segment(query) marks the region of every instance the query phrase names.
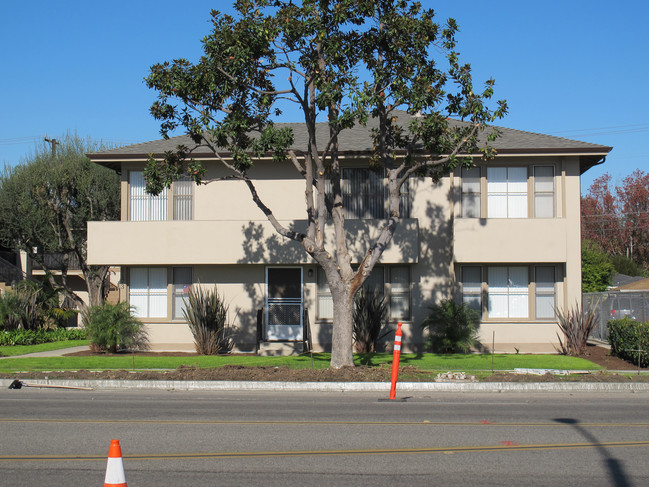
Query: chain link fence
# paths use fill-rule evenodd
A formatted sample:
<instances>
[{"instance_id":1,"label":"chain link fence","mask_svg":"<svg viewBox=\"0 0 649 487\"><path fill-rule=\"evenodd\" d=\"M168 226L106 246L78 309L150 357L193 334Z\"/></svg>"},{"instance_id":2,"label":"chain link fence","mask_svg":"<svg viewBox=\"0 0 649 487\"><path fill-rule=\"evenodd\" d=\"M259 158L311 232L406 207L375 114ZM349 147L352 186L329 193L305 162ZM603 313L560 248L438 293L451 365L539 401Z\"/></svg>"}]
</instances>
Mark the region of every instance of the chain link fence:
<instances>
[{"instance_id":1,"label":"chain link fence","mask_svg":"<svg viewBox=\"0 0 649 487\"><path fill-rule=\"evenodd\" d=\"M649 321L649 291L637 292L615 291L607 291L609 292L591 293L583 293L583 305L584 311L595 309L598 319L598 324L591 335L591 338L608 341L608 336L607 321L615 319L621 319L625 317L629 317L636 321L645 322Z\"/></svg>"}]
</instances>

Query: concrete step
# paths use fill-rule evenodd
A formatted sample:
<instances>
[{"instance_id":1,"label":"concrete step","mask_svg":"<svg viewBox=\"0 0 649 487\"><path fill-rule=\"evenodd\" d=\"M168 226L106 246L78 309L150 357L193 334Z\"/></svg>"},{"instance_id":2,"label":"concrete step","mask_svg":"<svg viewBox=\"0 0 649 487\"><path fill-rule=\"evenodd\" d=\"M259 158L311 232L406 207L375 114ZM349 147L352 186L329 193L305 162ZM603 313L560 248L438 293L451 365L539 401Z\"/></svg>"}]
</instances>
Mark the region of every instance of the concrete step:
<instances>
[{"instance_id":1,"label":"concrete step","mask_svg":"<svg viewBox=\"0 0 649 487\"><path fill-rule=\"evenodd\" d=\"M304 352L304 346L303 342L278 342L266 341L264 342L260 342L259 347L258 355L263 356L279 356L298 355Z\"/></svg>"}]
</instances>

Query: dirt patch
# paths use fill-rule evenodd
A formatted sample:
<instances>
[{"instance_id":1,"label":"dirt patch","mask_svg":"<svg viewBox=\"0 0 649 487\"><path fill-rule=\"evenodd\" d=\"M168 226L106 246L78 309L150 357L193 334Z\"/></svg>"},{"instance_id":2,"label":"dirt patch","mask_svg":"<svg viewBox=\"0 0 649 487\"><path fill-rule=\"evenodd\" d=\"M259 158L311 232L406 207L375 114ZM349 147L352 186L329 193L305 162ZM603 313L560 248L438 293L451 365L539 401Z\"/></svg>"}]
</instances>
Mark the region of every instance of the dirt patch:
<instances>
[{"instance_id":1,"label":"dirt patch","mask_svg":"<svg viewBox=\"0 0 649 487\"><path fill-rule=\"evenodd\" d=\"M321 382L386 382L390 380L391 364L384 364L377 367L357 366L338 369L300 369L296 370L286 367L250 367L231 365L215 368L201 368L194 366L181 366L174 370L164 371L131 371L127 370L39 372L0 374L0 378L35 379L47 378L51 379L108 380L172 380L195 381L279 381L300 382L304 381ZM649 381L649 375L633 376L629 377L611 373L596 372L592 373L568 376L542 375L529 375L506 373L496 373L482 380L491 382L550 382L563 381L612 382ZM590 346L582 357L600 365L608 370L632 371L637 370L637 366L610 355L609 350L599 346ZM399 381L428 382L435 380L436 374L419 370L415 366L400 367ZM169 352L137 352L135 356L196 356L196 353ZM102 355L88 350L67 355L82 356Z\"/></svg>"}]
</instances>

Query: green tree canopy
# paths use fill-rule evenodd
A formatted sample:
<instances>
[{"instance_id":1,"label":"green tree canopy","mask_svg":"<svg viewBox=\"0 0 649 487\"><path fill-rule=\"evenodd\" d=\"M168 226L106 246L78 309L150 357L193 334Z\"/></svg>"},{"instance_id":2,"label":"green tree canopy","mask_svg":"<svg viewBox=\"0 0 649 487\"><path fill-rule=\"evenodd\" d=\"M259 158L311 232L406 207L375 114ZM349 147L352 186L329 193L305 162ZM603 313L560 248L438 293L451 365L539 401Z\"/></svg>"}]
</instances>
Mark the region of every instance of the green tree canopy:
<instances>
[{"instance_id":1,"label":"green tree canopy","mask_svg":"<svg viewBox=\"0 0 649 487\"><path fill-rule=\"evenodd\" d=\"M334 312L331 366L352 365L352 300L390 242L400 219L400 191L411 175L440 177L460 164L472 165L471 152L490 157L494 153L487 143L498 135L491 129L479 140L485 126L506 113L506 103L500 100L489 107L494 81L489 79L481 89L473 85L470 65L461 63L455 38L458 28L453 18L442 24L435 20L434 12L408 0L305 0L301 1L238 0L233 17L212 10L213 29L203 40L204 55L194 64L183 58L153 66L146 83L159 94L150 111L161 123L162 135L181 127L197 142L212 149L215 159L231 170L228 178L242 181L250 192L250 196L279 234L300 242L307 253L322 267L332 293ZM368 243L368 249L359 266L353 266L346 237L338 135L358 124L366 125L374 137L374 149L368 164L386 175L388 216L379 237ZM260 157L271 155L275 161L289 160L304 179L306 227L291 230L280 223L261 197L247 172ZM190 156L192 148L180 147L160 160L151 159L145 173L150 191L156 193L187 174L198 183L205 183L205 169ZM309 139L303 147L294 149L291 129L279 129L272 122L289 102L300 109ZM326 243L324 227L331 216L335 237ZM316 122L326 122L329 130L324 134L316 130ZM408 112L409 116L399 118L399 109Z\"/></svg>"},{"instance_id":2,"label":"green tree canopy","mask_svg":"<svg viewBox=\"0 0 649 487\"><path fill-rule=\"evenodd\" d=\"M98 145L81 139L75 135L60 138L55 155L44 144L34 155L15 167L6 167L0 181L0 242L11 248L24 251L48 273L48 278L54 282L52 271L60 271L61 283L70 297L81 302L69 285L68 271L71 261L76 261L83 273L88 288L90 304L99 304L104 297L108 266L88 266L86 252L87 220L114 220L119 218L120 190L118 176L113 172L90 162L85 153L101 149ZM50 261L45 255L58 255L56 268L50 268Z\"/></svg>"},{"instance_id":3,"label":"green tree canopy","mask_svg":"<svg viewBox=\"0 0 649 487\"><path fill-rule=\"evenodd\" d=\"M598 243L592 241L584 240L582 243L582 292L600 292L605 291L612 281L612 276L615 270L614 266L608 255Z\"/></svg>"}]
</instances>

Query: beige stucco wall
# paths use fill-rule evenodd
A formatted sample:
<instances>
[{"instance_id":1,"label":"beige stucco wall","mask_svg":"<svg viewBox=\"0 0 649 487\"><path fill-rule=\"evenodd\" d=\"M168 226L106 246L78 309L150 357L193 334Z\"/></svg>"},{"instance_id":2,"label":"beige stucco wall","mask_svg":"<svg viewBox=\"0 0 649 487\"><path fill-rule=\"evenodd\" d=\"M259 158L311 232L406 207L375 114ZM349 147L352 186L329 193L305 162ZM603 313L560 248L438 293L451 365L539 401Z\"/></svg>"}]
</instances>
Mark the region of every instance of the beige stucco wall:
<instances>
[{"instance_id":1,"label":"beige stucco wall","mask_svg":"<svg viewBox=\"0 0 649 487\"><path fill-rule=\"evenodd\" d=\"M546 157L509 159L505 157L493 164L554 164L556 169L555 184L556 219L460 219L458 172L435 184L429 179L411 180L412 210L410 219L403 222L382 259L382 263L411 263L411 320L404 323L404 351L421 351L424 339L419 325L428 312L428 306L444 298L457 297L454 271L462 263L487 264L491 263L518 264L554 263L566 274L558 286L557 305L573 305L581 296L579 208L580 198L578 157ZM228 302L239 350L253 350L255 345L256 311L264 305L266 265L297 265L304 267L304 303L308 311L316 349L328 348L332 324L315 322L315 272L308 274L316 266L298 244L278 236L253 202L245 184L239 181L218 181L195 188L194 221L130 222L89 222L89 263L120 265L188 265L194 267L194 280L205 285L217 284ZM268 162L259 165L251 173L260 196L286 226L299 230L304 227L304 182L291 165ZM495 332L496 351L552 352L557 342L556 324L537 322L496 322L487 320L481 327L480 341L489 349ZM167 320L150 320L150 333L156 349L192 349L192 339L186 324ZM348 237L354 261L358 261L369 244L367 239L358 238L367 233L377 235L382 222L348 220ZM122 219L128 220L128 167L122 173ZM208 178L218 178L226 173L208 163ZM134 164L133 169L142 169L142 165Z\"/></svg>"}]
</instances>

